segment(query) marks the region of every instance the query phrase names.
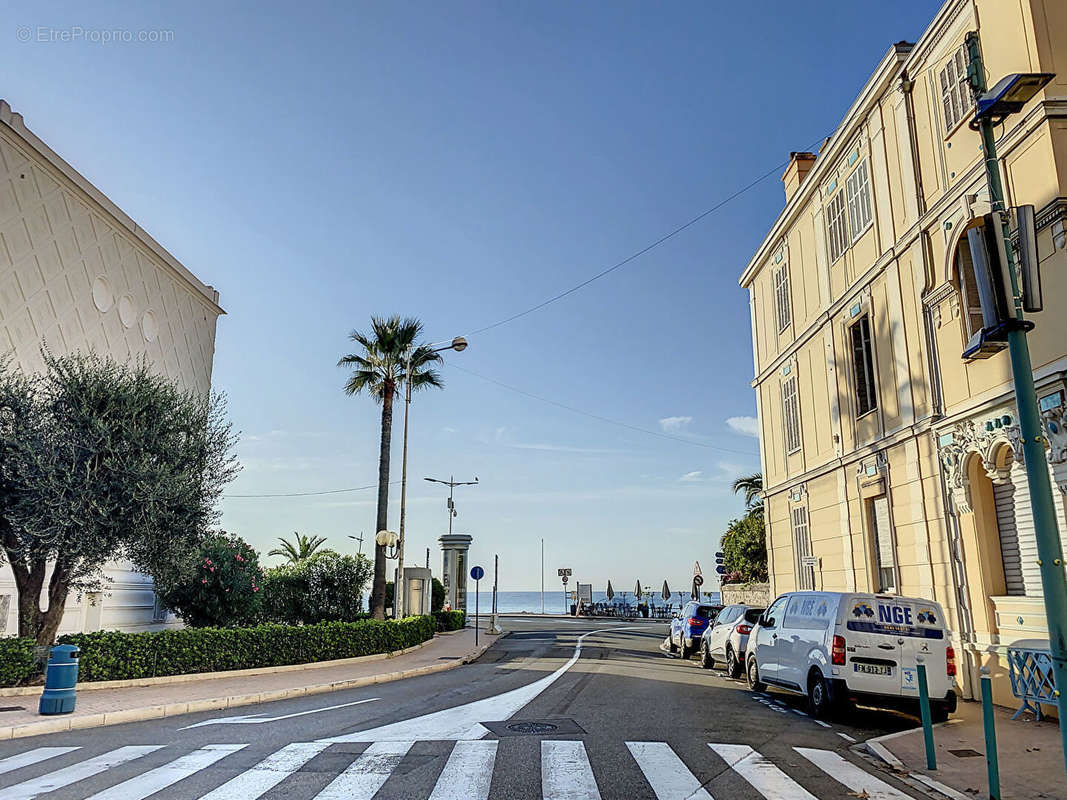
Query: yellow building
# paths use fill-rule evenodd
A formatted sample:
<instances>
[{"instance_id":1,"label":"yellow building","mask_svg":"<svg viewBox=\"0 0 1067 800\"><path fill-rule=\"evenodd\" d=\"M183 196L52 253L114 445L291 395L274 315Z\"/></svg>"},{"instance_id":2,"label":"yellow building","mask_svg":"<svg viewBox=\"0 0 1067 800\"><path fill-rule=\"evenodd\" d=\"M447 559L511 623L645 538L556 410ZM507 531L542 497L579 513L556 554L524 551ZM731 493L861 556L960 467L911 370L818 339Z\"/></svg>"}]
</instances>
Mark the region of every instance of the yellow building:
<instances>
[{"instance_id":1,"label":"yellow building","mask_svg":"<svg viewBox=\"0 0 1067 800\"><path fill-rule=\"evenodd\" d=\"M993 668L997 702L1012 705L1003 652L1014 641L1047 636L1007 351L966 363L960 355L980 319L964 230L990 208L979 135L968 127L973 104L966 80L965 35L977 31L990 84L1011 72L1058 72L1058 77L996 131L1008 205L1035 205L1046 311L1028 316L1037 324L1029 339L1046 432L1060 530L1067 532L1063 493L1067 490L1067 438L1064 434L1067 376L1067 4L1061 0L947 0L918 42L892 45L819 154L794 153L783 177L787 204L739 279L749 289L772 592L806 588L889 592L933 598L943 604L953 626L965 697L977 695L979 665Z\"/></svg>"}]
</instances>

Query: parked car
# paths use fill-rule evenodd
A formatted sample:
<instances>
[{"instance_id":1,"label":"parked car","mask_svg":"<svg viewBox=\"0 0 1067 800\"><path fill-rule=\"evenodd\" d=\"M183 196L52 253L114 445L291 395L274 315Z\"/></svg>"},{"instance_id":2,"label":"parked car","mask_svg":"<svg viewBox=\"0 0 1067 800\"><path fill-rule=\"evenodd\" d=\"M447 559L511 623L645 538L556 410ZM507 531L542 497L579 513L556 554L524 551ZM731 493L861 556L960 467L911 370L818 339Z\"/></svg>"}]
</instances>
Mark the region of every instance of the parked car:
<instances>
[{"instance_id":1,"label":"parked car","mask_svg":"<svg viewBox=\"0 0 1067 800\"><path fill-rule=\"evenodd\" d=\"M668 644L671 652L680 652L682 658L686 659L697 649L704 631L722 609L723 605L708 604L697 601L690 601L683 606L680 612L676 612L671 621Z\"/></svg>"},{"instance_id":2,"label":"parked car","mask_svg":"<svg viewBox=\"0 0 1067 800\"><path fill-rule=\"evenodd\" d=\"M819 718L849 707L853 702L916 712L918 700L917 656L924 656L933 719L943 721L956 710L957 698L955 691L956 659L942 606L930 600L887 595L808 591L782 594L764 611L749 638L746 667L749 686L758 692L769 686L808 696L810 713Z\"/></svg>"},{"instance_id":3,"label":"parked car","mask_svg":"<svg viewBox=\"0 0 1067 800\"><path fill-rule=\"evenodd\" d=\"M725 662L727 674L732 678L738 678L744 671L745 657L750 633L764 609L743 604L726 605L719 613L713 624L708 626L703 633L701 643L701 666L707 669L713 667L716 661Z\"/></svg>"}]
</instances>

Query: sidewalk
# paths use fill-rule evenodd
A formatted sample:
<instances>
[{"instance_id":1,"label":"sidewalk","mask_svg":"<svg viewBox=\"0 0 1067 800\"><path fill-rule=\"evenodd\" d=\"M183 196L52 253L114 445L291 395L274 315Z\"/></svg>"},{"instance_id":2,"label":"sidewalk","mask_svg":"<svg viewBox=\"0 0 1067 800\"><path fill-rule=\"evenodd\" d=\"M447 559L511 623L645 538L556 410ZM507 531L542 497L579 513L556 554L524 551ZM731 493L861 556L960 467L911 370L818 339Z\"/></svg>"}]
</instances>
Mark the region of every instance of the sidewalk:
<instances>
[{"instance_id":1,"label":"sidewalk","mask_svg":"<svg viewBox=\"0 0 1067 800\"><path fill-rule=\"evenodd\" d=\"M476 649L474 628L467 628L459 631L436 635L430 642L400 652L305 665L126 681L80 684L78 688L76 710L70 714L58 716L39 716L36 709L43 687L2 690L0 706L13 709L0 711L0 740L159 718L200 711L224 709L262 702L353 688L447 670L476 659L493 643L504 637L481 635Z\"/></svg>"},{"instance_id":2,"label":"sidewalk","mask_svg":"<svg viewBox=\"0 0 1067 800\"><path fill-rule=\"evenodd\" d=\"M958 711L949 722L934 727L937 771L927 771L922 727L870 740L866 743L869 750L898 771L909 773L912 778L935 789L931 782L937 782L955 791L947 796L969 800L989 797L983 723L980 703L961 702ZM1058 725L1054 720L1037 722L1029 712L1011 721L1012 710L996 707L996 727L1001 793L1004 800L1062 800L1067 797L1067 781Z\"/></svg>"}]
</instances>

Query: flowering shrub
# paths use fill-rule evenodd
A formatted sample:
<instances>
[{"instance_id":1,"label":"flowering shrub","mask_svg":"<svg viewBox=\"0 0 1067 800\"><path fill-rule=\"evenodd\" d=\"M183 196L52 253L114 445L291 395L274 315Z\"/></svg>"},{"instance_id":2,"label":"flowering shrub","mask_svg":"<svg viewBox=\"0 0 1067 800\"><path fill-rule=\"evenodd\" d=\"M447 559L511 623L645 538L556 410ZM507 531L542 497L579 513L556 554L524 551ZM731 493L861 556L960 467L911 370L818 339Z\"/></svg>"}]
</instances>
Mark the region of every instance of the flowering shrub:
<instances>
[{"instance_id":1,"label":"flowering shrub","mask_svg":"<svg viewBox=\"0 0 1067 800\"><path fill-rule=\"evenodd\" d=\"M299 561L270 569L264 574L262 617L266 621L289 624L314 624L325 621L355 621L363 616L362 593L372 574L372 563L364 556L341 555L327 549Z\"/></svg>"},{"instance_id":2,"label":"flowering shrub","mask_svg":"<svg viewBox=\"0 0 1067 800\"><path fill-rule=\"evenodd\" d=\"M259 566L257 552L239 537L221 531L206 538L199 548L196 562L176 584L168 589L161 598L162 602L192 627L229 627L244 624L254 619L260 606L263 587L263 572Z\"/></svg>"}]
</instances>

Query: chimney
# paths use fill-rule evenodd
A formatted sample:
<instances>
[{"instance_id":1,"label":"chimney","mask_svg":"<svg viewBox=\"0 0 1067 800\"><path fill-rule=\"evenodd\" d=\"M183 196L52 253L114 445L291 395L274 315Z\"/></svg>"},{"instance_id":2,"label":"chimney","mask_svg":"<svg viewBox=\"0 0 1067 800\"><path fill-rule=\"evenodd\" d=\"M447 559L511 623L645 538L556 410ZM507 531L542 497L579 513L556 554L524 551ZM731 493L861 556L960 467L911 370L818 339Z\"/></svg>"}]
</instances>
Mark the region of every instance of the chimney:
<instances>
[{"instance_id":1,"label":"chimney","mask_svg":"<svg viewBox=\"0 0 1067 800\"><path fill-rule=\"evenodd\" d=\"M789 202L801 185L815 163L817 156L809 152L791 152L789 164L782 178L784 185L787 203Z\"/></svg>"}]
</instances>

